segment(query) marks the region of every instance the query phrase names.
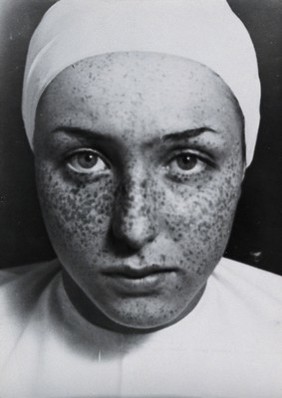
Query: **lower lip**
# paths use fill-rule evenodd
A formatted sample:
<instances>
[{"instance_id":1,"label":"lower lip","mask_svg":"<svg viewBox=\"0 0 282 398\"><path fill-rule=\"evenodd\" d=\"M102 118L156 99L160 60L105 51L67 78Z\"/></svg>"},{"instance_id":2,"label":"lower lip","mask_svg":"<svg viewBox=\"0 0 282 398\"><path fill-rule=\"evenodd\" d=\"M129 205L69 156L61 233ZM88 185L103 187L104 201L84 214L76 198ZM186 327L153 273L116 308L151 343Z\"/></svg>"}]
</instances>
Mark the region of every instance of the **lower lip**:
<instances>
[{"instance_id":1,"label":"lower lip","mask_svg":"<svg viewBox=\"0 0 282 398\"><path fill-rule=\"evenodd\" d=\"M115 285L117 289L122 291L126 293L130 293L132 295L148 295L168 284L175 276L175 271L169 272L162 272L150 274L144 277L138 278L130 278L122 275L112 274L106 276L111 279L111 282Z\"/></svg>"}]
</instances>

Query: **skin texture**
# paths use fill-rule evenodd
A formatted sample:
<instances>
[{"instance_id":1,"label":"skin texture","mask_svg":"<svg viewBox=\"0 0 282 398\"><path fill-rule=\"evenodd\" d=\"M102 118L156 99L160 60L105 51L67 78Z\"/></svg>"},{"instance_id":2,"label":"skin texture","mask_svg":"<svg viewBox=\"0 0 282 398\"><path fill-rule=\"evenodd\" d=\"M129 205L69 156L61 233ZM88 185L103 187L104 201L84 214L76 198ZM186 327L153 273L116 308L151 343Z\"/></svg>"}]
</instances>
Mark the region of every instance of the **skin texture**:
<instances>
[{"instance_id":1,"label":"skin texture","mask_svg":"<svg viewBox=\"0 0 282 398\"><path fill-rule=\"evenodd\" d=\"M86 319L109 329L133 333L145 332L165 327L178 321L191 311L200 299L208 278L223 254L229 237L240 192L244 169L242 138L243 123L236 101L227 85L209 69L193 61L167 55L131 52L102 55L84 60L70 67L57 76L44 93L37 110L34 150L38 192L49 236L64 270L64 287L73 304ZM145 278L132 278L119 274L125 264L131 270L141 269L152 270L157 267L153 282ZM189 133L177 134L188 130L194 130ZM91 167L92 155L96 160Z\"/></svg>"}]
</instances>

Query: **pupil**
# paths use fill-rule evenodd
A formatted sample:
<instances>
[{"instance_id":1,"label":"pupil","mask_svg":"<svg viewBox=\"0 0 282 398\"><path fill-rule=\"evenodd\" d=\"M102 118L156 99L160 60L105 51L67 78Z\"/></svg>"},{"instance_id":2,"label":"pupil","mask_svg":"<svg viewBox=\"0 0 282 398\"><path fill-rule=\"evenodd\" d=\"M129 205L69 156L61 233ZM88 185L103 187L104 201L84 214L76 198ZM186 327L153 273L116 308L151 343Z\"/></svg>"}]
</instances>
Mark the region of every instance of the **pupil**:
<instances>
[{"instance_id":1,"label":"pupil","mask_svg":"<svg viewBox=\"0 0 282 398\"><path fill-rule=\"evenodd\" d=\"M85 161L87 162L91 162L93 158L93 155L87 154L85 156Z\"/></svg>"},{"instance_id":2,"label":"pupil","mask_svg":"<svg viewBox=\"0 0 282 398\"><path fill-rule=\"evenodd\" d=\"M78 159L80 166L84 167L85 168L90 168L94 166L97 162L97 156L91 153L83 153L85 154L81 154Z\"/></svg>"},{"instance_id":3,"label":"pupil","mask_svg":"<svg viewBox=\"0 0 282 398\"><path fill-rule=\"evenodd\" d=\"M180 168L184 170L189 170L195 167L196 163L197 163L197 159L195 156L187 155L183 155L177 159L177 163L179 167Z\"/></svg>"}]
</instances>

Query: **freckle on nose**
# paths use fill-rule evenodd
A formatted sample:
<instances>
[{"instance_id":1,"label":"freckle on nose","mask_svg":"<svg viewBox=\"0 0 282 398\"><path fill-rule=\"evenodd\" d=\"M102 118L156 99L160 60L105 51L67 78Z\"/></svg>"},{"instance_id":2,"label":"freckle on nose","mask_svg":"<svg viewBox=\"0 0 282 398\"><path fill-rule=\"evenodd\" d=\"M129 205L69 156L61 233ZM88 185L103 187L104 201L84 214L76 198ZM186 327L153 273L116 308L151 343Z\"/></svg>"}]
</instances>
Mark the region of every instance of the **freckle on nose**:
<instances>
[{"instance_id":1,"label":"freckle on nose","mask_svg":"<svg viewBox=\"0 0 282 398\"><path fill-rule=\"evenodd\" d=\"M136 248L140 248L149 242L154 240L158 232L158 218L156 212L156 205L155 200L152 200L154 196L148 187L147 181L143 180L138 183L137 182L127 181L127 185L123 183L116 193L116 200L115 213L113 223L113 230L116 237L125 241L131 246Z\"/></svg>"}]
</instances>

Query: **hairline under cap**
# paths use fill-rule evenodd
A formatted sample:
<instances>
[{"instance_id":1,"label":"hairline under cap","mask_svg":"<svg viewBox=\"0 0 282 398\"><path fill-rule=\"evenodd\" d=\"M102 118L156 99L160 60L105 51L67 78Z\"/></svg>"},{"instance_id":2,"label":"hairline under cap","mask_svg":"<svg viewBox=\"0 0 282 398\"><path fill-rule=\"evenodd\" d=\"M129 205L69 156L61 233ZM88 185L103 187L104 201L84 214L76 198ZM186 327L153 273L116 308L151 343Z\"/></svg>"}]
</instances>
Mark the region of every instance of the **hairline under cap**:
<instances>
[{"instance_id":1,"label":"hairline under cap","mask_svg":"<svg viewBox=\"0 0 282 398\"><path fill-rule=\"evenodd\" d=\"M32 146L36 109L42 93L54 78L67 67L83 59L111 52L138 51L155 52L184 57L203 64L220 76L229 87L238 101L246 122L247 161L249 165L253 153L258 128L260 91L255 52L252 43L246 30L224 0L207 3L203 0L161 0L151 0L148 13L148 3L143 0L61 0L50 8L37 29L31 41L26 68L23 97L23 114L27 134ZM167 34L167 27L172 20L180 26L173 26ZM63 28L58 30L57 22L62 21ZM89 41L90 33L98 40ZM228 40L221 34L224 28ZM213 33L216 36L210 40L207 47L207 43ZM230 49L231 38L234 43ZM190 26L186 24L190 17ZM133 34L128 38L128 31ZM125 13L128 20L123 19ZM235 41L237 35L240 42ZM111 22L107 27L107 21Z\"/></svg>"}]
</instances>

